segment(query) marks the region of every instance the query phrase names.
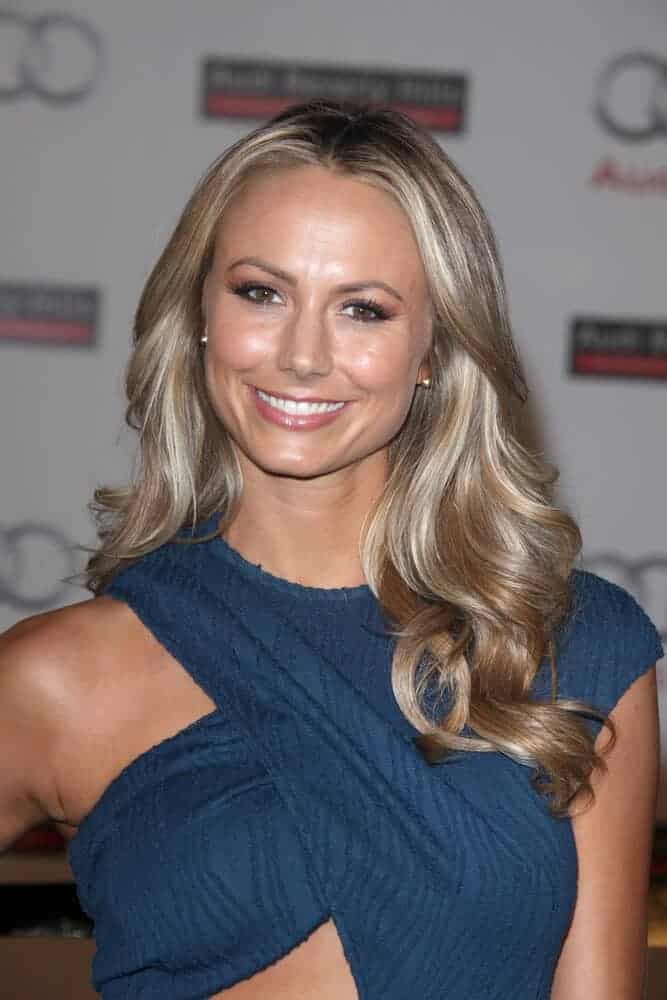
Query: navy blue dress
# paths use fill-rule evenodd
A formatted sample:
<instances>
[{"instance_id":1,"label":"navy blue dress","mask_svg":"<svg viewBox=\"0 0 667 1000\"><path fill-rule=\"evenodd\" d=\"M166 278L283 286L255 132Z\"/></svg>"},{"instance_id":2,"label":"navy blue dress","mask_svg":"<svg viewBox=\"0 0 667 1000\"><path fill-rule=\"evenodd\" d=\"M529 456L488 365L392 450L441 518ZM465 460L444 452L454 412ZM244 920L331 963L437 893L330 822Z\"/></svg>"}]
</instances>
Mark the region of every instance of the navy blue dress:
<instances>
[{"instance_id":1,"label":"navy blue dress","mask_svg":"<svg viewBox=\"0 0 667 1000\"><path fill-rule=\"evenodd\" d=\"M576 898L577 858L570 819L552 819L542 798L530 787L530 770L499 753L459 753L432 767L413 746L414 729L397 708L390 682L392 649L376 600L368 588L316 589L283 581L252 565L218 537L197 544L168 543L121 571L105 592L129 605L147 627L215 702L215 710L135 758L109 785L70 843L70 859L81 903L96 925L93 984L106 1000L202 1000L275 962L329 917L335 922L361 1000L546 1000ZM584 699L608 712L630 684L664 654L655 626L628 592L592 573L574 570L574 607L563 630L559 666L559 695ZM546 660L535 681L535 696L549 691Z\"/></svg>"}]
</instances>

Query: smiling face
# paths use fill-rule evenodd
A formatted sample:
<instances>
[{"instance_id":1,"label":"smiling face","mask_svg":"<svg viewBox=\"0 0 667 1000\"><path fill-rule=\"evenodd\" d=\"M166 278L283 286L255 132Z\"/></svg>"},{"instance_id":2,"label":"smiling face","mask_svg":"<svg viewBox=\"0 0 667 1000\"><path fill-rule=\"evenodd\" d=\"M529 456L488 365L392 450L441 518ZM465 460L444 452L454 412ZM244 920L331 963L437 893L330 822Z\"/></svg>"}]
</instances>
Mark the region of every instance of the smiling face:
<instances>
[{"instance_id":1,"label":"smiling face","mask_svg":"<svg viewBox=\"0 0 667 1000\"><path fill-rule=\"evenodd\" d=\"M203 305L208 338L205 354L205 380L212 405L234 442L245 481L259 474L302 479L356 473L382 479L386 476L386 449L405 421L415 390L416 383L430 374L425 358L430 346L431 321L425 274L408 218L390 195L369 184L321 167L307 165L279 170L254 178L230 205L219 228L212 266L204 285Z\"/></svg>"}]
</instances>

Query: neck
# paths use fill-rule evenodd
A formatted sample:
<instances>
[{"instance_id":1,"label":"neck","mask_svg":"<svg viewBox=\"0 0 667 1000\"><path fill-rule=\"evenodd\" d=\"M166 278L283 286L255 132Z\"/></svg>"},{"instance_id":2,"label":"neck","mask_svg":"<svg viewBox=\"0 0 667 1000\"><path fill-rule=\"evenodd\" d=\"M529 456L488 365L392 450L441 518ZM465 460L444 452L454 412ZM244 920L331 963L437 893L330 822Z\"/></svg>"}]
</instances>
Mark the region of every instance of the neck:
<instances>
[{"instance_id":1,"label":"neck","mask_svg":"<svg viewBox=\"0 0 667 1000\"><path fill-rule=\"evenodd\" d=\"M244 558L280 578L306 586L329 588L357 586L365 582L359 554L359 543L362 526L381 489L370 489L367 479L361 487L353 475L324 477L307 481L254 475L244 473L244 489L237 515L223 531L226 541Z\"/></svg>"}]
</instances>

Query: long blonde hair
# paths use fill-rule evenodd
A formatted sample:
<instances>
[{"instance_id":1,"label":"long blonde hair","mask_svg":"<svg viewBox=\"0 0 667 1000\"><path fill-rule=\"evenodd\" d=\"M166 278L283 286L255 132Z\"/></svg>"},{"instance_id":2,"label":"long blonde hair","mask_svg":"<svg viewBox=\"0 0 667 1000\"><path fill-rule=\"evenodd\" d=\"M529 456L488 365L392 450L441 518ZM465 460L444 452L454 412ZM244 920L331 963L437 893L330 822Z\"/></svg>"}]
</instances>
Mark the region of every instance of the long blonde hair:
<instances>
[{"instance_id":1,"label":"long blonde hair","mask_svg":"<svg viewBox=\"0 0 667 1000\"><path fill-rule=\"evenodd\" d=\"M293 106L231 145L203 175L145 286L136 313L133 353L127 370L127 423L139 432L139 466L133 483L120 488L98 488L93 504L102 543L87 565L88 588L98 594L120 567L219 511L224 525L233 519L242 489L240 469L231 442L207 398L199 339L203 328L202 285L211 263L217 226L233 198L261 171L313 164L354 176L393 195L412 223L428 282L433 312L430 390L416 393L405 424L390 446L389 473L383 494L364 525L359 546L366 580L392 623L396 642L391 681L399 707L420 733L416 740L427 761L438 761L450 750L497 751L533 768L533 787L549 797L553 815L565 815L580 792L592 799L590 774L605 764L581 718L582 712L601 719L614 739L613 722L581 702L556 699L557 662L554 633L571 608L571 570L581 548L581 535L571 516L553 503L557 470L520 443L513 406L526 400L527 391L511 332L501 267L491 227L469 183L429 134L400 112L319 100ZM529 690L544 656L550 657L551 700L534 701ZM435 724L423 706L428 685L450 700L448 712ZM461 735L466 725L476 735Z\"/></svg>"}]
</instances>

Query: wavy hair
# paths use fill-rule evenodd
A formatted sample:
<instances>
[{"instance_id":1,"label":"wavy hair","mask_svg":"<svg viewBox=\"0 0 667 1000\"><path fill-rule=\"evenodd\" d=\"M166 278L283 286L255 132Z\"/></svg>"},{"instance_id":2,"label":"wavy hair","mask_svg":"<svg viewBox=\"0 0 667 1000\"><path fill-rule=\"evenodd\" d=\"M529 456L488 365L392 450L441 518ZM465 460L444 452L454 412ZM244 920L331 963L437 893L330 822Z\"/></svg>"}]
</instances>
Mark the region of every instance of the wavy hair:
<instances>
[{"instance_id":1,"label":"wavy hair","mask_svg":"<svg viewBox=\"0 0 667 1000\"><path fill-rule=\"evenodd\" d=\"M565 815L580 796L592 801L591 773L606 766L581 716L597 717L610 731L607 751L616 739L612 720L581 701L557 699L557 635L571 607L571 571L582 546L575 520L552 500L558 470L520 442L514 411L515 402L525 402L527 389L511 333L503 276L493 232L473 189L431 135L400 112L321 99L292 106L232 144L200 179L141 294L134 326L134 348L126 374L127 422L139 435L138 467L132 483L121 488L100 487L91 505L98 522L100 545L87 564L87 586L98 594L123 563L141 556L219 511L222 528L234 518L242 488L240 468L231 443L207 396L199 338L203 329L202 288L212 260L217 227L228 205L259 172L312 164L340 172L379 187L398 201L411 223L426 274L433 314L430 391L416 393L404 425L389 447L388 476L383 493L363 526L359 546L365 577L389 619L396 640L391 680L399 708L419 732L415 742L428 762L440 761L452 750L498 752L533 768L531 781L554 815ZM548 700L531 697L531 686L544 656L550 660L551 692ZM437 720L424 704L428 689L446 709Z\"/></svg>"}]
</instances>

